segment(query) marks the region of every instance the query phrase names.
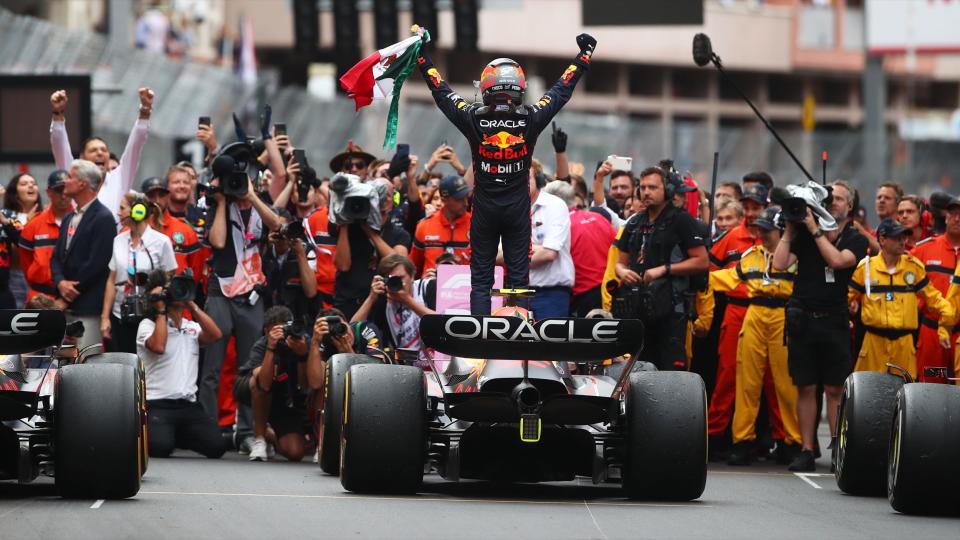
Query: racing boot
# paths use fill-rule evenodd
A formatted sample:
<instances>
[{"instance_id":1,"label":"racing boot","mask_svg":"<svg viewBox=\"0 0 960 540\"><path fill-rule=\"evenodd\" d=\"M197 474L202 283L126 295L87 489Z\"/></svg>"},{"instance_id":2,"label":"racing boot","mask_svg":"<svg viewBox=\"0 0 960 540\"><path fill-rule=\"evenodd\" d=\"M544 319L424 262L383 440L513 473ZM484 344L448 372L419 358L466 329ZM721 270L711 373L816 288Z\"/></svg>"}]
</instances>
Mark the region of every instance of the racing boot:
<instances>
[{"instance_id":1,"label":"racing boot","mask_svg":"<svg viewBox=\"0 0 960 540\"><path fill-rule=\"evenodd\" d=\"M731 466L751 466L751 454L753 447L753 441L742 441L734 444L730 452L726 463Z\"/></svg>"}]
</instances>

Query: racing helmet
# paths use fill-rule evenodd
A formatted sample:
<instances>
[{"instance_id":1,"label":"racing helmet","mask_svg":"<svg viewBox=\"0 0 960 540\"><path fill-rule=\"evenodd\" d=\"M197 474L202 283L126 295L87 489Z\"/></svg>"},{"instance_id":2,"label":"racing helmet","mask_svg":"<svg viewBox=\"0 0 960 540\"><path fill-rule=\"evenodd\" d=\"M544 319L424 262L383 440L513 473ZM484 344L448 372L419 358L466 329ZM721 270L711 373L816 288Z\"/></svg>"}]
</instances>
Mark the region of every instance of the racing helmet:
<instances>
[{"instance_id":1,"label":"racing helmet","mask_svg":"<svg viewBox=\"0 0 960 540\"><path fill-rule=\"evenodd\" d=\"M526 85L525 74L517 62L508 58L499 58L490 62L484 69L480 78L480 87L483 103L488 106L492 104L497 96L506 96L516 106L521 105Z\"/></svg>"}]
</instances>

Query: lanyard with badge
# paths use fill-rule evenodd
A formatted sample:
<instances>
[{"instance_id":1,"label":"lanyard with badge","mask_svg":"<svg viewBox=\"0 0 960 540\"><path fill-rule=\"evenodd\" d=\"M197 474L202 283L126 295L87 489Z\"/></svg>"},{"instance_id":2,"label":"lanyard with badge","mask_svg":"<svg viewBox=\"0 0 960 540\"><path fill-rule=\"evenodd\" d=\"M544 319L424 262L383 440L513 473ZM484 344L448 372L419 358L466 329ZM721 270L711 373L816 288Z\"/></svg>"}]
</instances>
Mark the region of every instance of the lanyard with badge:
<instances>
[{"instance_id":1,"label":"lanyard with badge","mask_svg":"<svg viewBox=\"0 0 960 540\"><path fill-rule=\"evenodd\" d=\"M128 244L128 256L127 279L125 285L125 294L129 294L138 290L140 285L137 281L137 247L133 246L132 236ZM143 248L150 265L150 269L154 270L154 263L151 255L142 237L139 243Z\"/></svg>"},{"instance_id":2,"label":"lanyard with badge","mask_svg":"<svg viewBox=\"0 0 960 540\"><path fill-rule=\"evenodd\" d=\"M824 267L825 275L825 283L834 283L836 282L834 269L828 265ZM845 231L845 229L841 230L836 239L833 243L834 247L839 251L840 250L839 245L842 239L843 234ZM814 239L814 243L816 244L816 239Z\"/></svg>"}]
</instances>

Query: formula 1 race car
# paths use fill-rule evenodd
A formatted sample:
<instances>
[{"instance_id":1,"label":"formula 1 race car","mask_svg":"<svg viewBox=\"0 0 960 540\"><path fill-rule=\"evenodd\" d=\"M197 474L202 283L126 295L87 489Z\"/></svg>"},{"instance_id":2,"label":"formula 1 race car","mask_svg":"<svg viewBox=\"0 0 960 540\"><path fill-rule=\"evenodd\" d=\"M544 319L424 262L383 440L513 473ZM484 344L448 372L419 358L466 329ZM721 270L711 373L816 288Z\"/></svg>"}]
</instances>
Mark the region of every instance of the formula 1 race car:
<instances>
[{"instance_id":1,"label":"formula 1 race car","mask_svg":"<svg viewBox=\"0 0 960 540\"><path fill-rule=\"evenodd\" d=\"M627 497L682 501L698 499L705 488L707 463L706 398L703 381L694 373L632 370L642 349L643 324L636 320L586 319L548 319L533 323L521 308L503 308L510 316L427 315L421 319L420 334L425 346L452 356L446 363L430 358L431 369L384 364L363 355L335 355L328 363L320 443L321 465L330 474L339 472L344 489L357 492L414 492L420 487L425 470L435 470L447 480L474 479L514 482L565 481L582 476L595 482L620 481ZM618 379L604 375L570 374L568 362L593 364L630 353Z\"/></svg>"},{"instance_id":2,"label":"formula 1 race car","mask_svg":"<svg viewBox=\"0 0 960 540\"><path fill-rule=\"evenodd\" d=\"M855 372L846 379L838 417L837 440L833 456L838 487L847 494L886 496L895 510L910 514L950 514L960 511L957 494L960 489L960 388L948 385L914 382L907 371L893 364L887 364L889 372ZM927 368L925 375L929 377L946 377L946 368Z\"/></svg>"},{"instance_id":3,"label":"formula 1 race car","mask_svg":"<svg viewBox=\"0 0 960 540\"><path fill-rule=\"evenodd\" d=\"M69 347L62 347L67 326L63 312L54 310L0 310L0 479L28 483L40 475L53 476L58 494L73 498L127 498L137 494L146 464L146 427L145 388L142 365L136 355L116 353L87 354L94 346L66 355ZM53 352L30 354L47 348Z\"/></svg>"}]
</instances>

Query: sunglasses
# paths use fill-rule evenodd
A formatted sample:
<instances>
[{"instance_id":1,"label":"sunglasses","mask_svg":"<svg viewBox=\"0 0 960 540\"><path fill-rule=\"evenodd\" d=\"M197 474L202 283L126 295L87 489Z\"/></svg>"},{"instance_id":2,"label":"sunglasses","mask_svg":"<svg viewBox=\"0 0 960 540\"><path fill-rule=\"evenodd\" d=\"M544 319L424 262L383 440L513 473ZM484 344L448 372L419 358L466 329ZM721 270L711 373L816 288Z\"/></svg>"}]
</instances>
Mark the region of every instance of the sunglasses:
<instances>
[{"instance_id":1,"label":"sunglasses","mask_svg":"<svg viewBox=\"0 0 960 540\"><path fill-rule=\"evenodd\" d=\"M345 170L361 170L367 167L367 163L360 161L352 161L344 164Z\"/></svg>"}]
</instances>

